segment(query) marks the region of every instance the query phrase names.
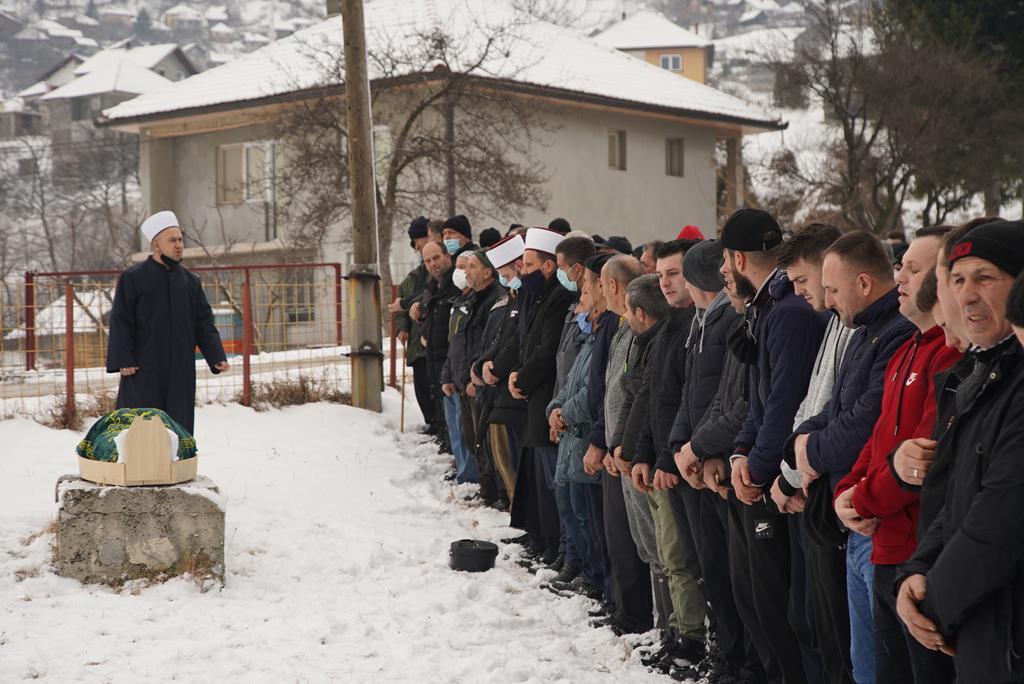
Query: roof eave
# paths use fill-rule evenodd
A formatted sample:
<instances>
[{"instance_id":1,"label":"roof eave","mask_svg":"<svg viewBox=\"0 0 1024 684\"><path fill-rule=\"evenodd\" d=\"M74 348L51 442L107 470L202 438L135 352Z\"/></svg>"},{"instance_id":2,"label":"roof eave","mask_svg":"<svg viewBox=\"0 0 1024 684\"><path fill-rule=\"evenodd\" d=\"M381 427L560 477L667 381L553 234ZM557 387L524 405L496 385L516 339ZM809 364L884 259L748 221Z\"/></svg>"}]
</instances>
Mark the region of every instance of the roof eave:
<instances>
[{"instance_id":1,"label":"roof eave","mask_svg":"<svg viewBox=\"0 0 1024 684\"><path fill-rule=\"evenodd\" d=\"M610 106L702 121L740 126L745 134L785 130L789 123L781 120L760 119L656 105L542 85L537 85L487 77L474 77L480 82L487 85L525 94L545 96L570 101ZM237 110L250 109L291 102L314 96L324 97L344 94L344 87L340 85L330 85L250 99L114 119L102 115L94 120L96 126L137 133L145 123ZM440 74L426 73L406 76L387 80L388 85L415 82L425 82L442 78ZM381 80L374 80L372 84L381 84Z\"/></svg>"}]
</instances>

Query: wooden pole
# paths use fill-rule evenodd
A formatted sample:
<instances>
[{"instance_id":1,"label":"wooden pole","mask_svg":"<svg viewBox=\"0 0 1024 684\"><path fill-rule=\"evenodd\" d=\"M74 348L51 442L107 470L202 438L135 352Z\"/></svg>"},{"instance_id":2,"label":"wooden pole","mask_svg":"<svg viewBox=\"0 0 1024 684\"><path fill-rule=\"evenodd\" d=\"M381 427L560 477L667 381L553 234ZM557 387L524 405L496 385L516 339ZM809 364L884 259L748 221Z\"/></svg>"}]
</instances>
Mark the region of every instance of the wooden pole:
<instances>
[{"instance_id":1,"label":"wooden pole","mask_svg":"<svg viewBox=\"0 0 1024 684\"><path fill-rule=\"evenodd\" d=\"M400 390L401 399L400 420L400 432L404 434L405 406L406 383L407 363L407 345L403 344L403 351L402 380Z\"/></svg>"},{"instance_id":2,"label":"wooden pole","mask_svg":"<svg viewBox=\"0 0 1024 684\"><path fill-rule=\"evenodd\" d=\"M352 406L380 412L383 387L382 322L380 303L375 180L372 135L372 122L363 7L363 0L341 0L341 7L345 70L345 99L351 206L353 265L347 277L352 291L349 313L351 318L350 351L352 370Z\"/></svg>"}]
</instances>

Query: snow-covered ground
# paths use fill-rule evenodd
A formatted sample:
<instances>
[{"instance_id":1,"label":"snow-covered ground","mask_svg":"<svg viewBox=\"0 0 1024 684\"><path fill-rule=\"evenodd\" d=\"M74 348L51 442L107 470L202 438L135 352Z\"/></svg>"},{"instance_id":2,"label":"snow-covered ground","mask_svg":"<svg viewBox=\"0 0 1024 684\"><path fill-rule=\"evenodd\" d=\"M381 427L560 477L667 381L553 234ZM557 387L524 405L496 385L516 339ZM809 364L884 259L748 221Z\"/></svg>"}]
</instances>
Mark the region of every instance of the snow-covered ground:
<instances>
[{"instance_id":1,"label":"snow-covered ground","mask_svg":"<svg viewBox=\"0 0 1024 684\"><path fill-rule=\"evenodd\" d=\"M447 567L449 542L470 537L495 541L510 534L506 515L464 501L473 485L454 487L442 480L449 461L418 435L399 432L399 397L388 389L383 415L371 414L341 405L317 404L261 413L236 405L200 407L196 415L201 472L215 480L227 501L226 586L205 591L183 578L135 591L83 585L55 575L49 565L50 533L38 534L55 518L54 483L59 475L76 470L73 450L80 434L52 430L25 419L0 421L0 631L0 681L32 679L62 682L218 681L533 682L657 681L639 663L639 653L608 630L587 627L587 600L559 598L538 587L541 580L513 563L517 547L504 547L494 570L480 574L456 573ZM410 396L406 412L420 419Z\"/></svg>"}]
</instances>

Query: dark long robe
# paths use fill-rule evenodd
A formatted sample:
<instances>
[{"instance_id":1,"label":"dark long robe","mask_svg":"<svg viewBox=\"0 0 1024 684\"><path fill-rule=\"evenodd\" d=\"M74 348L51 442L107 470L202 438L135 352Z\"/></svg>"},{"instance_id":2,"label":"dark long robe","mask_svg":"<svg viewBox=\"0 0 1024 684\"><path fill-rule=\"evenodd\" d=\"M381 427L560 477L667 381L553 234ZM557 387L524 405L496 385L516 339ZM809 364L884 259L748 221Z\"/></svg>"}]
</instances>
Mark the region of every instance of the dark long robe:
<instances>
[{"instance_id":1,"label":"dark long robe","mask_svg":"<svg viewBox=\"0 0 1024 684\"><path fill-rule=\"evenodd\" d=\"M194 350L198 346L213 373L220 373L214 366L226 360L224 348L214 322L213 313L197 276L178 264L168 268L150 258L122 272L117 283L111 315L106 370L112 373L124 368L137 367L135 375L121 377L117 401L117 408L156 408L164 411L189 432L193 434L196 379Z\"/></svg>"}]
</instances>

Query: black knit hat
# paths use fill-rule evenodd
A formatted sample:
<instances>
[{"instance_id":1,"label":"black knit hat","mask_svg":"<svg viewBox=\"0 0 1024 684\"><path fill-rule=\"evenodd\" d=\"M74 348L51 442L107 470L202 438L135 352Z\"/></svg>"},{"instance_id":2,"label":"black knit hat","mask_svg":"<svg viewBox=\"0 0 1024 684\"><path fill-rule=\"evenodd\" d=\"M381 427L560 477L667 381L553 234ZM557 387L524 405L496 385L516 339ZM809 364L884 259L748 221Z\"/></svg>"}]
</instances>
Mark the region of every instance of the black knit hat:
<instances>
[{"instance_id":1,"label":"black knit hat","mask_svg":"<svg viewBox=\"0 0 1024 684\"><path fill-rule=\"evenodd\" d=\"M413 240L421 238L427 237L428 233L429 220L425 217L421 216L412 220L409 225L408 230L409 237Z\"/></svg>"},{"instance_id":2,"label":"black knit hat","mask_svg":"<svg viewBox=\"0 0 1024 684\"><path fill-rule=\"evenodd\" d=\"M1013 277L1017 277L1024 269L1024 221L1009 221L1001 220L979 226L957 241L950 251L949 258L951 265L961 258L977 257L988 261Z\"/></svg>"},{"instance_id":3,"label":"black knit hat","mask_svg":"<svg viewBox=\"0 0 1024 684\"><path fill-rule=\"evenodd\" d=\"M716 239L708 239L698 243L686 252L683 261L683 273L686 280L697 288L706 292L719 292L724 286L724 281L720 272L723 262L722 244Z\"/></svg>"},{"instance_id":4,"label":"black knit hat","mask_svg":"<svg viewBox=\"0 0 1024 684\"><path fill-rule=\"evenodd\" d=\"M479 238L480 247L485 249L500 241L502 237L499 231L492 227L481 231Z\"/></svg>"},{"instance_id":5,"label":"black knit hat","mask_svg":"<svg viewBox=\"0 0 1024 684\"><path fill-rule=\"evenodd\" d=\"M548 229L559 233L565 235L571 231L570 223L565 218L555 218L548 224Z\"/></svg>"},{"instance_id":6,"label":"black knit hat","mask_svg":"<svg viewBox=\"0 0 1024 684\"><path fill-rule=\"evenodd\" d=\"M604 241L604 246L614 249L619 252L626 255L630 255L632 251L632 245L628 239L622 236L611 236Z\"/></svg>"},{"instance_id":7,"label":"black knit hat","mask_svg":"<svg viewBox=\"0 0 1024 684\"><path fill-rule=\"evenodd\" d=\"M722 246L734 251L753 252L767 251L776 247L782 243L782 231L777 221L769 213L762 210L750 208L742 208L733 213L726 222L721 233L721 240Z\"/></svg>"},{"instance_id":8,"label":"black knit hat","mask_svg":"<svg viewBox=\"0 0 1024 684\"><path fill-rule=\"evenodd\" d=\"M602 267L615 255L607 253L599 253L587 258L584 262L584 266L589 270L596 274L600 275Z\"/></svg>"},{"instance_id":9,"label":"black knit hat","mask_svg":"<svg viewBox=\"0 0 1024 684\"><path fill-rule=\"evenodd\" d=\"M443 229L451 229L456 231L468 238L472 240L472 232L469 220L463 215L457 215L447 219L444 224Z\"/></svg>"}]
</instances>

